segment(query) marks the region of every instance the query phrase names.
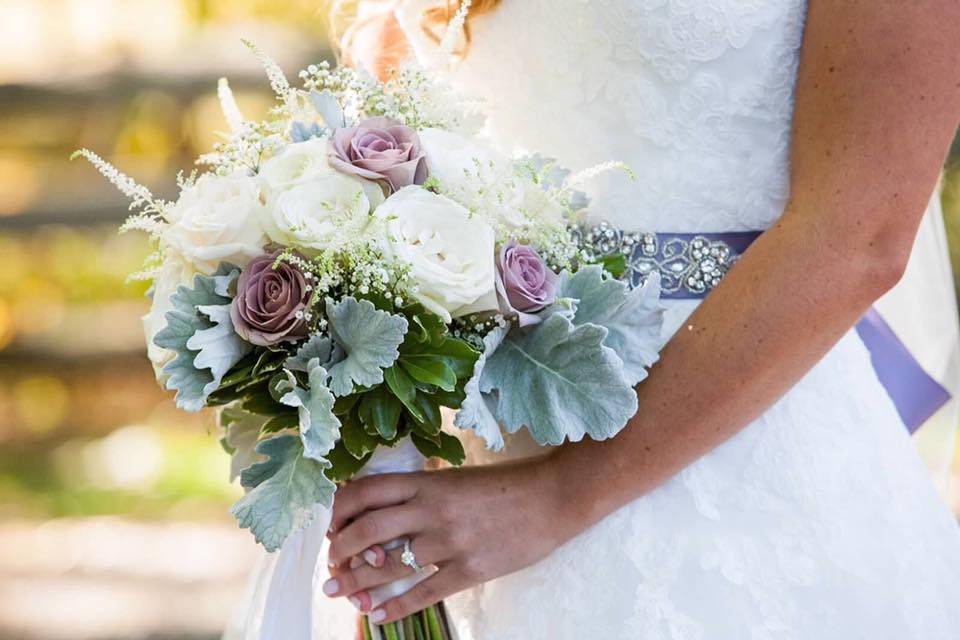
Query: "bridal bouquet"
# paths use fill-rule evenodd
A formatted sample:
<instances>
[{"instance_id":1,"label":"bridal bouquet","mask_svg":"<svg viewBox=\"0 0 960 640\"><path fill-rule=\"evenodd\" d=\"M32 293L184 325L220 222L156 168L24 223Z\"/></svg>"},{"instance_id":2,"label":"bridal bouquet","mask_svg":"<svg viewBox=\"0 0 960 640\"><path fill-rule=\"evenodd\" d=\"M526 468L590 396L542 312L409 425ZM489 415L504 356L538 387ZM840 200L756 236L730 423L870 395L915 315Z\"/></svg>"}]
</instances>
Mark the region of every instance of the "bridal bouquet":
<instances>
[{"instance_id":1,"label":"bridal bouquet","mask_svg":"<svg viewBox=\"0 0 960 640\"><path fill-rule=\"evenodd\" d=\"M538 155L512 160L499 155L478 134L482 121L477 106L419 70L405 70L383 83L354 70L319 64L300 73L301 87L292 87L276 64L250 45L263 62L279 102L266 121L245 121L224 80L219 93L230 132L202 162L209 170L180 178L177 202L162 201L91 152L79 151L131 199L137 212L122 227L149 232L157 248L140 277L152 279L152 309L145 319L149 354L161 381L186 412L216 406L234 471L247 491L231 511L267 550L274 551L333 502L337 484L355 476L378 450L410 442L422 455L461 465L465 456L461 440L442 428L441 408L455 410L455 427L475 431L492 449L503 446L503 433L525 428L543 445L614 436L638 410L634 388L657 357L661 316L657 277L632 290L615 278L624 268L624 259L598 258L579 242L577 219L587 203L576 187L596 171L573 176ZM383 632L386 637L441 637L427 614Z\"/></svg>"}]
</instances>

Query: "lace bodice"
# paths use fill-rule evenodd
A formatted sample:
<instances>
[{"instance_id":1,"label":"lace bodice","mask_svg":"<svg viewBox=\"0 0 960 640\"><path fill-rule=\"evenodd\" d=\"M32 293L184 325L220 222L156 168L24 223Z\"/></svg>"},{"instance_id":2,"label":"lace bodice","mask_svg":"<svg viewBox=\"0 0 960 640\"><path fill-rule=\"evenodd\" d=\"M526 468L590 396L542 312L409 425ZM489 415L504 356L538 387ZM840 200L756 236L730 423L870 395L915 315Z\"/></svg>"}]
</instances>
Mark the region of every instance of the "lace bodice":
<instances>
[{"instance_id":1,"label":"lace bodice","mask_svg":"<svg viewBox=\"0 0 960 640\"><path fill-rule=\"evenodd\" d=\"M577 170L610 160L624 160L638 176L634 182L621 174L606 174L592 185L593 214L623 228L663 231L715 231L764 229L781 214L788 190L787 166L793 90L805 11L804 0L505 0L494 12L474 18L472 43L467 57L454 68L455 80L463 89L484 97L491 111L490 125L494 138L519 150L540 151Z\"/></svg>"}]
</instances>

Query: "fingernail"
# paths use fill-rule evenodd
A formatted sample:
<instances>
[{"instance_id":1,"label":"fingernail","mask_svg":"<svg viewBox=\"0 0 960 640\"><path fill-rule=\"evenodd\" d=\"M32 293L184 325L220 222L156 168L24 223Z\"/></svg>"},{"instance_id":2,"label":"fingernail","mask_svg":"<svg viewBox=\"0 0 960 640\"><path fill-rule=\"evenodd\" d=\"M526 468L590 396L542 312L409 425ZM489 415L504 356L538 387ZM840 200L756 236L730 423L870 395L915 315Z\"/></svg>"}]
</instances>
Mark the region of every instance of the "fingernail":
<instances>
[{"instance_id":1,"label":"fingernail","mask_svg":"<svg viewBox=\"0 0 960 640\"><path fill-rule=\"evenodd\" d=\"M384 609L376 609L369 614L369 620L374 623L379 623L383 621L386 617L386 613Z\"/></svg>"},{"instance_id":2,"label":"fingernail","mask_svg":"<svg viewBox=\"0 0 960 640\"><path fill-rule=\"evenodd\" d=\"M362 610L362 604L360 600L356 597L352 596L348 598L349 601L353 606L359 610Z\"/></svg>"},{"instance_id":3,"label":"fingernail","mask_svg":"<svg viewBox=\"0 0 960 640\"><path fill-rule=\"evenodd\" d=\"M330 579L323 584L322 589L325 595L330 596L335 595L339 590L339 585L337 579Z\"/></svg>"},{"instance_id":4,"label":"fingernail","mask_svg":"<svg viewBox=\"0 0 960 640\"><path fill-rule=\"evenodd\" d=\"M363 552L363 558L369 565L373 566L377 566L378 559L377 554L373 551L368 549Z\"/></svg>"}]
</instances>

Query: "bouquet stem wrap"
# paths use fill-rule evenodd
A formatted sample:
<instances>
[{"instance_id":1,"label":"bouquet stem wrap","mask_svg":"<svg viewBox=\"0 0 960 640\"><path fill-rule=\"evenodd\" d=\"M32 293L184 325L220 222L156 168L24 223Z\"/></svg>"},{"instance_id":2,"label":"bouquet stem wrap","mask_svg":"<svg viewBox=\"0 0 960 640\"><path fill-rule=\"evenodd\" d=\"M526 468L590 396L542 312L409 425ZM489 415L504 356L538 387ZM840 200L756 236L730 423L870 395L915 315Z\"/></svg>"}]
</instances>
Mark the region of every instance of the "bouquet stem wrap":
<instances>
[{"instance_id":1,"label":"bouquet stem wrap","mask_svg":"<svg viewBox=\"0 0 960 640\"><path fill-rule=\"evenodd\" d=\"M321 592L320 586L327 577L327 570L319 560L330 524L332 511L317 505L311 525L291 535L277 552L266 554L254 574L245 599L231 628L224 634L224 640L316 640L336 637L327 627L337 625L325 616L326 611L336 616L332 609L323 606L324 601L330 602ZM379 474L415 472L424 469L425 460L408 438L394 447L378 449L357 477ZM369 591L374 607L408 591L435 571L436 567L428 566L423 572ZM402 546L403 540L394 540L384 546L388 549ZM375 638L382 636L374 625L369 625Z\"/></svg>"}]
</instances>

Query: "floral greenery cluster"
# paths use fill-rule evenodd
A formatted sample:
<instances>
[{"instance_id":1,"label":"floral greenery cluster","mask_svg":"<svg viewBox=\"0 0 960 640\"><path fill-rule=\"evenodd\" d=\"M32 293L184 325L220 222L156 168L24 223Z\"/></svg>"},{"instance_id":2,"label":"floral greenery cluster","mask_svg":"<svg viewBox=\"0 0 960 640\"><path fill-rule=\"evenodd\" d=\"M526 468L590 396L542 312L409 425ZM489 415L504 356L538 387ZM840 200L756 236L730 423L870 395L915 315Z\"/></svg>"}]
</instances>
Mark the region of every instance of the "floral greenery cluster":
<instances>
[{"instance_id":1,"label":"floral greenery cluster","mask_svg":"<svg viewBox=\"0 0 960 640\"><path fill-rule=\"evenodd\" d=\"M277 64L248 42L263 65L278 102L264 122L245 120L224 79L217 89L230 133L200 161L209 170L177 178L181 193L175 202L163 202L91 151L78 152L131 199L134 212L122 228L150 233L157 247L142 275L153 280L151 312L144 318L149 354L160 380L187 412L217 406L233 473L248 492L233 508L234 517L269 550L277 550L291 533L308 525L318 509L331 507L337 483L355 476L378 450L409 441L424 455L461 465L466 455L459 439L443 428L442 410L455 410L455 426L476 432L493 450L503 446L503 433L526 428L540 444L613 436L638 409L633 387L657 358L661 313L657 278L634 290L617 280L618 265L599 262L578 243L574 230L588 203L579 186L597 172L621 167L614 163L574 175L543 156L508 158L481 137L477 102L457 96L440 78L415 69L400 70L384 83L358 71L322 63L300 72L301 87L292 86Z\"/></svg>"}]
</instances>

